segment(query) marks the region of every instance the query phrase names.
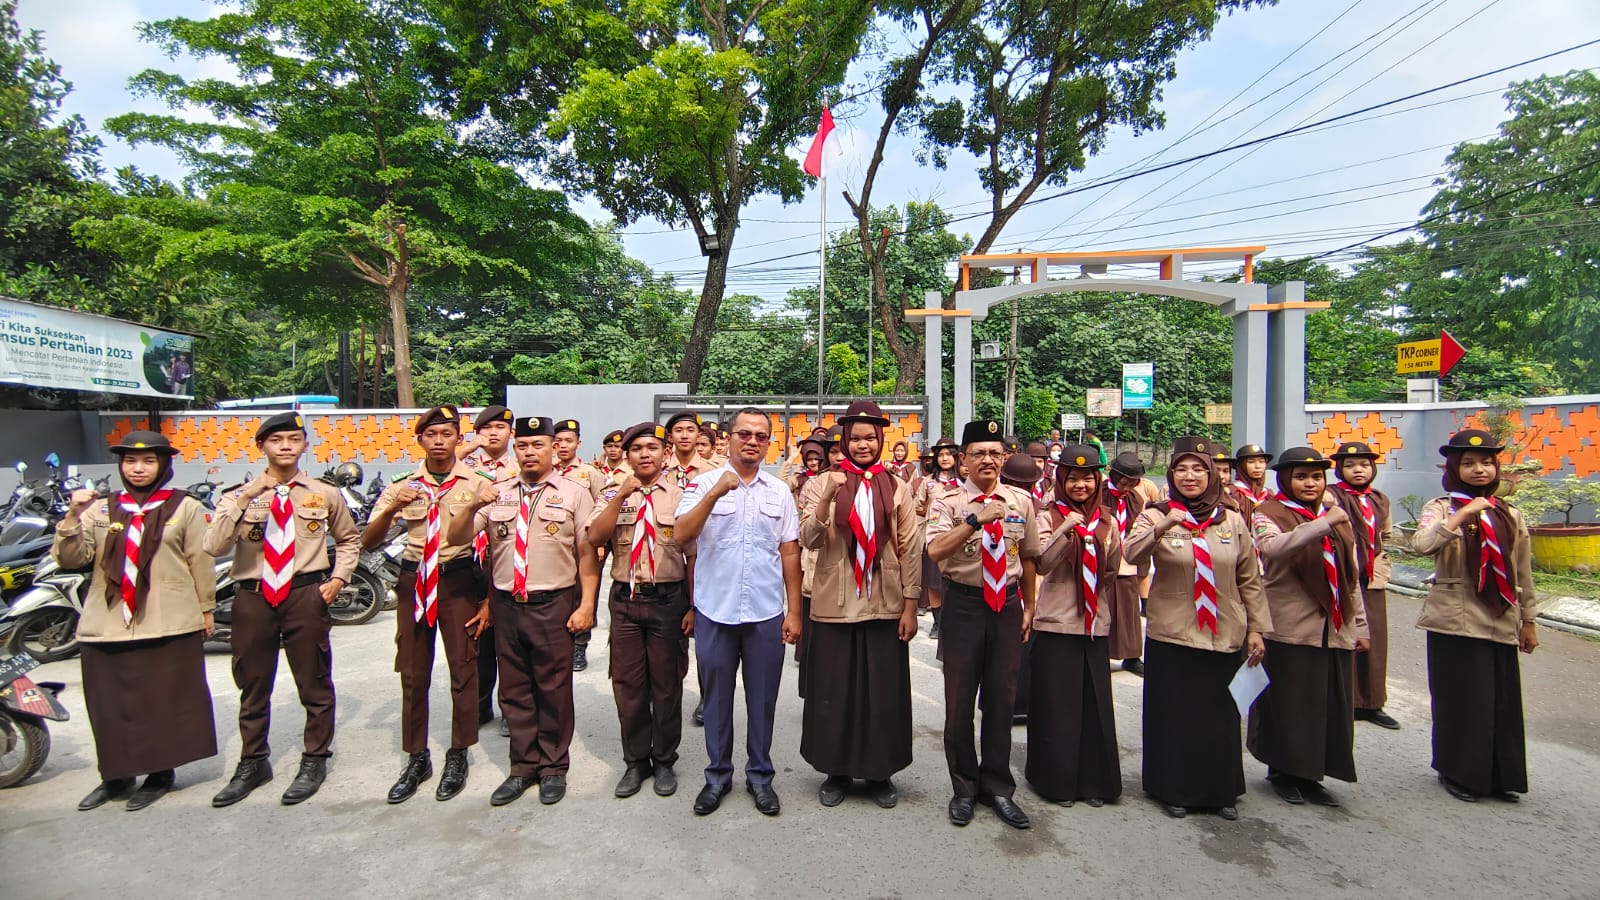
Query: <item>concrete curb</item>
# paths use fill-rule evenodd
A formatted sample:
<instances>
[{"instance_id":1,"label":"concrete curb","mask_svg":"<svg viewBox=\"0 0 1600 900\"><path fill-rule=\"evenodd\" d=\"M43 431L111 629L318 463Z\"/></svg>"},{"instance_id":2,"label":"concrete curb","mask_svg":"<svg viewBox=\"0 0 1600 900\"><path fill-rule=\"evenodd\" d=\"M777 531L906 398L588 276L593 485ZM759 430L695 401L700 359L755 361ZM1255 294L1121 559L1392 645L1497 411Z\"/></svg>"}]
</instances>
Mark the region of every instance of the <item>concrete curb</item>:
<instances>
[{"instance_id":1,"label":"concrete curb","mask_svg":"<svg viewBox=\"0 0 1600 900\"><path fill-rule=\"evenodd\" d=\"M1547 596L1540 599L1538 622L1549 627L1591 638L1600 639L1600 600L1567 596ZM1421 598L1426 595L1428 578L1432 575L1431 571L1410 566L1394 565L1388 589L1404 595Z\"/></svg>"}]
</instances>

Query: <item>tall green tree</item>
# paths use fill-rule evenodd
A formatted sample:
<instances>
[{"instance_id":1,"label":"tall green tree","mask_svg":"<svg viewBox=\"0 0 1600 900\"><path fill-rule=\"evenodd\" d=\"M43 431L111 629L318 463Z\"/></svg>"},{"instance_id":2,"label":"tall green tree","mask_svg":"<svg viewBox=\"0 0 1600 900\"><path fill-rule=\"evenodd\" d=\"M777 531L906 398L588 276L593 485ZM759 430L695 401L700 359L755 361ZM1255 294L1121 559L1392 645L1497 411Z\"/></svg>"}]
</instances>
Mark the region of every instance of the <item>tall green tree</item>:
<instances>
[{"instance_id":1,"label":"tall green tree","mask_svg":"<svg viewBox=\"0 0 1600 900\"><path fill-rule=\"evenodd\" d=\"M467 139L439 112L430 75L445 36L412 4L391 0L248 0L208 20L173 18L140 26L143 36L170 53L222 60L234 69L236 80L194 79L150 69L132 79L134 93L160 98L179 110L204 111L205 120L131 112L108 121L108 130L133 144L154 143L174 149L191 170L188 185L207 199L220 221L175 237L172 251L198 267L216 267L270 284L269 295L301 314L368 314L381 310L391 329L397 400L402 407L416 404L407 299L415 281L432 276L470 285L521 279L567 250L571 236L584 228L557 192L531 189L497 149ZM370 301L327 309L328 295L349 284L366 285Z\"/></svg>"}]
</instances>

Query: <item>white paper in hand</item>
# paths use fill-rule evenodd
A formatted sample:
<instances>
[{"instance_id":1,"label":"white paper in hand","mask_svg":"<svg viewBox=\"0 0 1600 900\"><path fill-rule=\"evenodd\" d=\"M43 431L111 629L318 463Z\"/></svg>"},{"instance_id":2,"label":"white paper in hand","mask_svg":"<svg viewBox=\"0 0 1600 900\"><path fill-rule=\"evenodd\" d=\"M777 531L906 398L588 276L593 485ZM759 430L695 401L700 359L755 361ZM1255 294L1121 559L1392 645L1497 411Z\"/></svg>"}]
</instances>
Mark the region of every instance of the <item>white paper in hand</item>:
<instances>
[{"instance_id":1,"label":"white paper in hand","mask_svg":"<svg viewBox=\"0 0 1600 900\"><path fill-rule=\"evenodd\" d=\"M1243 663L1230 683L1229 690L1234 699L1242 717L1247 717L1252 704L1269 685L1269 679L1264 665L1257 665L1253 667Z\"/></svg>"}]
</instances>

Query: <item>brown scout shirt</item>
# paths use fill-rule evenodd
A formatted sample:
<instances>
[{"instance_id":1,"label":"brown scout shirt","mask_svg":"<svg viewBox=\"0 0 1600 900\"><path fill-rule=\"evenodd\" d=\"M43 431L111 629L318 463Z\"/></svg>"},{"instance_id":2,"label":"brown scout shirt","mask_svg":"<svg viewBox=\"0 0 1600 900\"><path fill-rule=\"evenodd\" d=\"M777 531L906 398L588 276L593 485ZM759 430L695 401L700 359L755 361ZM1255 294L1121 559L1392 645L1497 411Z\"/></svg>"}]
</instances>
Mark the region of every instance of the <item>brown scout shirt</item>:
<instances>
[{"instance_id":1,"label":"brown scout shirt","mask_svg":"<svg viewBox=\"0 0 1600 900\"><path fill-rule=\"evenodd\" d=\"M573 481L589 493L592 503L598 503L603 489L609 481L608 477L593 466L580 461L569 465L555 464L555 472Z\"/></svg>"},{"instance_id":2,"label":"brown scout shirt","mask_svg":"<svg viewBox=\"0 0 1600 900\"><path fill-rule=\"evenodd\" d=\"M1035 501L1029 492L998 483L993 492L1005 499L1004 533L1007 550L1007 577L1009 583L1018 583L1022 574L1021 558L1036 559L1041 550ZM964 480L957 487L933 496L925 532L925 544L930 545L940 536L953 528L963 527L966 515L980 513L984 505L972 501L981 494L970 481ZM973 532L961 549L938 564L941 574L952 581L973 588L982 588L983 582L980 537L980 530Z\"/></svg>"},{"instance_id":3,"label":"brown scout shirt","mask_svg":"<svg viewBox=\"0 0 1600 900\"><path fill-rule=\"evenodd\" d=\"M335 556L330 577L349 582L359 560L360 532L338 488L297 471L290 481L290 497L296 522L294 575L323 571L330 568L324 539L330 534L335 542ZM273 498L273 492L264 493L241 506L243 486L225 495L214 513L203 544L205 552L217 558L233 550L231 575L236 580L256 580L262 577L264 534Z\"/></svg>"},{"instance_id":4,"label":"brown scout shirt","mask_svg":"<svg viewBox=\"0 0 1600 900\"><path fill-rule=\"evenodd\" d=\"M799 539L801 546L814 553L810 618L817 621L850 623L901 617L908 602L914 606L921 593L921 545L914 498L908 485L897 478L892 479L896 489L889 506L888 533L878 536L878 548L867 598L859 597L855 582L850 543L834 523L835 503L850 502L841 486L827 504L821 503L822 479L818 478L816 490L807 489L801 516Z\"/></svg>"},{"instance_id":5,"label":"brown scout shirt","mask_svg":"<svg viewBox=\"0 0 1600 900\"><path fill-rule=\"evenodd\" d=\"M567 477L548 477L535 485L526 485L521 478L498 483L499 495L494 502L479 509L475 515L473 533L488 532L493 585L496 589L509 592L514 589L516 531L522 491L528 490L537 496L528 529L526 589L530 592L559 590L575 586L578 582L578 545L593 514L593 499L581 484Z\"/></svg>"},{"instance_id":6,"label":"brown scout shirt","mask_svg":"<svg viewBox=\"0 0 1600 900\"><path fill-rule=\"evenodd\" d=\"M1156 537L1156 525L1166 517L1166 505L1144 510L1136 521L1124 545L1124 556L1138 566L1154 558L1155 569L1146 606L1146 636L1169 643L1217 652L1235 652L1244 645L1248 631L1270 633L1273 626L1250 531L1239 512L1225 508L1223 519L1205 529L1217 590L1217 634L1198 625L1194 600L1195 571L1191 533L1181 524Z\"/></svg>"},{"instance_id":7,"label":"brown scout shirt","mask_svg":"<svg viewBox=\"0 0 1600 900\"><path fill-rule=\"evenodd\" d=\"M446 539L453 516L470 511L479 487L488 476L479 474L458 460L445 480L456 479L448 493L440 499L440 541L439 560L441 564L472 553L471 542L460 546L449 543ZM426 533L427 497L425 493L397 512L397 517L407 529L407 543L402 558L412 562L420 561ZM374 505L371 515L375 516L395 505L395 495L410 482L420 481L432 487L436 485L424 464L408 476L388 485Z\"/></svg>"},{"instance_id":8,"label":"brown scout shirt","mask_svg":"<svg viewBox=\"0 0 1600 900\"><path fill-rule=\"evenodd\" d=\"M1063 526L1047 539L1038 563L1039 572L1033 630L1070 635L1085 635L1085 611L1079 585L1081 558L1076 532ZM1115 610L1115 578L1122 562L1122 542L1113 513L1102 511L1102 521L1110 520L1110 542L1100 560L1097 587L1098 610L1093 629L1093 637L1109 636ZM1050 514L1041 516L1041 525L1055 522Z\"/></svg>"},{"instance_id":9,"label":"brown scout shirt","mask_svg":"<svg viewBox=\"0 0 1600 900\"><path fill-rule=\"evenodd\" d=\"M1476 596L1478 573L1466 571L1463 533L1446 528L1452 507L1449 497L1439 497L1428 502L1421 513L1411 545L1415 552L1435 558L1435 579L1423 603L1417 627L1423 630L1516 645L1519 626L1537 618L1538 604L1532 577L1530 539L1521 513L1512 506L1508 511L1518 530L1510 554L1508 574L1519 602L1496 615ZM1478 539L1475 531L1467 537Z\"/></svg>"},{"instance_id":10,"label":"brown scout shirt","mask_svg":"<svg viewBox=\"0 0 1600 900\"><path fill-rule=\"evenodd\" d=\"M669 451L661 477L678 487L683 488L695 482L697 477L703 474L719 468L704 457L696 455L687 466L680 466L676 453Z\"/></svg>"},{"instance_id":11,"label":"brown scout shirt","mask_svg":"<svg viewBox=\"0 0 1600 900\"><path fill-rule=\"evenodd\" d=\"M509 477L514 477L518 474L519 466L515 453L508 444L507 450L500 457L490 458L485 448L478 448L461 459L464 464L481 474L488 475L493 481L499 481Z\"/></svg>"},{"instance_id":12,"label":"brown scout shirt","mask_svg":"<svg viewBox=\"0 0 1600 900\"><path fill-rule=\"evenodd\" d=\"M1331 616L1325 615L1320 603L1305 592L1294 570L1300 549L1312 544L1319 545L1330 529L1325 517L1301 521L1287 533L1258 507L1253 517L1254 535L1264 571L1264 586L1274 628L1264 636L1276 642L1353 651L1356 639L1368 639L1370 635L1354 557L1339 560L1339 577L1347 579L1351 587L1348 608L1342 608L1343 628L1336 630L1332 628ZM1323 641L1324 625L1328 630L1326 646Z\"/></svg>"},{"instance_id":13,"label":"brown scout shirt","mask_svg":"<svg viewBox=\"0 0 1600 900\"><path fill-rule=\"evenodd\" d=\"M676 511L683 494L682 490L661 475L654 484L639 490L650 493L656 527L655 572L652 578L647 557L642 554L638 569L631 583L640 584L680 582L687 579L687 558L694 555L693 543L686 547L679 546L674 535ZM611 577L615 583L630 584L629 566L641 500L638 490L623 500L609 544L611 549ZM619 486L614 484L605 489L600 502L585 522L586 533L603 508L618 492Z\"/></svg>"}]
</instances>

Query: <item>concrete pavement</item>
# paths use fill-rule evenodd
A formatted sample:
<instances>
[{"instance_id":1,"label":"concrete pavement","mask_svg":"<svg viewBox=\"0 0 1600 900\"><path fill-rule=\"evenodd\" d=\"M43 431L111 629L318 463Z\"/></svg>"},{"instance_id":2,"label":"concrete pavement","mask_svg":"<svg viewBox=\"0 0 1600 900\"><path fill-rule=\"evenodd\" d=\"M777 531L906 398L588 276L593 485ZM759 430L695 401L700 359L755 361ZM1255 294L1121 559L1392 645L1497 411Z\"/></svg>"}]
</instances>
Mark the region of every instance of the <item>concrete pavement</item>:
<instances>
[{"instance_id":1,"label":"concrete pavement","mask_svg":"<svg viewBox=\"0 0 1600 900\"><path fill-rule=\"evenodd\" d=\"M621 770L616 718L606 674L605 629L598 629L589 670L576 676L578 717L568 797L544 808L532 793L506 808L492 809L487 797L506 774L506 741L485 727L465 793L446 804L433 800L433 781L404 805L389 807L383 797L404 762L398 746L399 688L393 664L393 612L363 626L333 630L339 730L329 781L315 799L295 808L277 802L298 764L300 715L286 667L281 667L272 725L276 779L236 807L214 811L208 804L237 762L236 700L226 655L211 655L208 666L224 756L179 769L177 790L148 810L130 814L114 804L86 814L73 808L97 781L76 660L43 667L35 678L67 681L72 722L51 724L55 746L44 771L27 785L0 793L0 895L7 897L361 897L656 896L1162 896L1487 896L1594 897L1600 887L1600 644L1544 628L1538 653L1522 658L1532 792L1521 804L1456 802L1442 791L1429 767L1428 698L1416 601L1392 596L1391 711L1405 726L1397 733L1357 723L1358 785L1331 784L1344 808L1287 807L1267 787L1264 767L1246 755L1247 794L1234 824L1208 816L1169 820L1139 790L1140 679L1121 671L1113 676L1125 786L1123 802L1100 809L1051 807L1032 794L1020 776L1026 752L1025 728L1014 730L1018 801L1034 820L1032 831L1015 832L982 807L971 827L956 829L944 817L950 788L941 752L942 684L932 642L920 634L913 647L915 763L897 778L902 803L886 812L859 796L826 810L814 798L821 779L799 756L800 711L793 666L786 667L774 749L783 814L774 820L760 816L738 784L719 812L699 819L690 811L706 758L700 731L686 723L678 796L658 799L648 788L627 801L610 795ZM442 653L435 674L432 729L436 772L449 737ZM743 765L742 721L736 729L736 765Z\"/></svg>"}]
</instances>

